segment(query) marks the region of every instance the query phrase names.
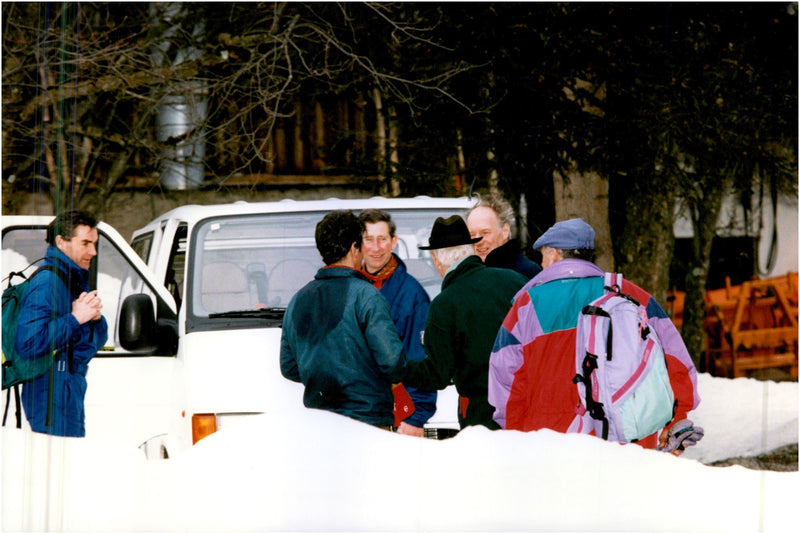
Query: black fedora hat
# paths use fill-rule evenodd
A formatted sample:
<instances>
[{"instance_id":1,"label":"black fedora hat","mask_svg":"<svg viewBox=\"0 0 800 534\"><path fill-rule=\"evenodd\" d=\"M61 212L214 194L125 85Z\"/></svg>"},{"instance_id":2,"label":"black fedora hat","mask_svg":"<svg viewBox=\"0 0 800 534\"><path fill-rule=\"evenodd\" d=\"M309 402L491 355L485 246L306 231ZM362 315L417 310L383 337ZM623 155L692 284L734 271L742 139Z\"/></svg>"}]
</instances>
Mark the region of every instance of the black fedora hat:
<instances>
[{"instance_id":1,"label":"black fedora hat","mask_svg":"<svg viewBox=\"0 0 800 534\"><path fill-rule=\"evenodd\" d=\"M418 249L429 250L445 248L476 243L482 239L481 237L475 238L471 238L466 224L462 218L458 215L452 215L446 219L439 216L435 221L431 233L428 246L418 245Z\"/></svg>"}]
</instances>

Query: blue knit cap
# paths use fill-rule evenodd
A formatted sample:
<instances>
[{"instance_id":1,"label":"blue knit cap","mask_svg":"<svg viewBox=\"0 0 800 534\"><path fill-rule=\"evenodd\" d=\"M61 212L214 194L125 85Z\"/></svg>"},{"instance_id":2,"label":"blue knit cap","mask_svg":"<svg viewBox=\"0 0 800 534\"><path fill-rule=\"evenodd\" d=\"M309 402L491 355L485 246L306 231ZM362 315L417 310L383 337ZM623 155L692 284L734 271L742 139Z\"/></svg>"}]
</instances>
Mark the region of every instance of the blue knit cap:
<instances>
[{"instance_id":1,"label":"blue knit cap","mask_svg":"<svg viewBox=\"0 0 800 534\"><path fill-rule=\"evenodd\" d=\"M567 250L594 249L594 240L595 232L593 228L580 218L574 218L569 220L558 222L551 227L540 237L536 241L533 246L533 250L538 250L543 246L549 247L561 250Z\"/></svg>"}]
</instances>

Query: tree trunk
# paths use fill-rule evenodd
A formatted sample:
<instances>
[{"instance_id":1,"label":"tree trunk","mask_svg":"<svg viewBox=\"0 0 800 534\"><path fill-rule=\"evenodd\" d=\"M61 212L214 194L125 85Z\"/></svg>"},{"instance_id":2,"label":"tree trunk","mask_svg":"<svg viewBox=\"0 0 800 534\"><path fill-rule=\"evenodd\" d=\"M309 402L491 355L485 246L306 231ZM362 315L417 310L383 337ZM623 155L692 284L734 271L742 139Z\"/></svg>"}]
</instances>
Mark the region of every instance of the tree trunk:
<instances>
[{"instance_id":1,"label":"tree trunk","mask_svg":"<svg viewBox=\"0 0 800 534\"><path fill-rule=\"evenodd\" d=\"M711 249L721 208L723 195L727 188L727 181L723 179L707 179L703 181L706 186L699 198L687 201L693 228L692 253L688 261L688 270L685 282L686 290L683 313L682 337L696 366L699 366L701 355L705 348L705 336L704 321L706 312L705 305L705 292L709 273Z\"/></svg>"},{"instance_id":2,"label":"tree trunk","mask_svg":"<svg viewBox=\"0 0 800 534\"><path fill-rule=\"evenodd\" d=\"M344 134L351 138L353 129L350 124L350 102L346 99L342 98L337 100L336 105L336 127L340 133L340 135ZM355 141L353 139L353 144L348 146L345 150L343 160L347 166L353 165L353 156Z\"/></svg>"},{"instance_id":3,"label":"tree trunk","mask_svg":"<svg viewBox=\"0 0 800 534\"><path fill-rule=\"evenodd\" d=\"M662 307L666 309L666 300L669 283L669 270L674 250L674 229L676 190L667 178L656 175L651 177L617 177L609 182L609 205L616 208L609 213L616 271L620 272L628 279L652 294Z\"/></svg>"},{"instance_id":4,"label":"tree trunk","mask_svg":"<svg viewBox=\"0 0 800 534\"><path fill-rule=\"evenodd\" d=\"M316 101L314 105L314 129L313 142L314 150L312 156L312 164L314 171L319 173L325 167L325 160L324 156L326 144L325 125L325 120L324 111L320 102Z\"/></svg>"},{"instance_id":5,"label":"tree trunk","mask_svg":"<svg viewBox=\"0 0 800 534\"><path fill-rule=\"evenodd\" d=\"M275 143L277 128L274 128L272 132L265 140L264 145L265 167L265 171L269 174L275 173L276 159L276 141Z\"/></svg>"},{"instance_id":6,"label":"tree trunk","mask_svg":"<svg viewBox=\"0 0 800 534\"><path fill-rule=\"evenodd\" d=\"M587 173L581 174L573 170L566 180L556 171L553 179L556 221L561 221L573 218L580 217L595 229L595 238L596 264L604 270L611 271L614 267L614 261L608 215L609 211L608 196L608 182L595 173Z\"/></svg>"},{"instance_id":7,"label":"tree trunk","mask_svg":"<svg viewBox=\"0 0 800 534\"><path fill-rule=\"evenodd\" d=\"M401 192L400 183L398 179L399 159L398 149L399 137L399 123L394 105L389 107L389 170L388 174L390 187L390 193L392 197L399 197Z\"/></svg>"},{"instance_id":8,"label":"tree trunk","mask_svg":"<svg viewBox=\"0 0 800 534\"><path fill-rule=\"evenodd\" d=\"M389 191L387 180L387 135L386 122L380 90L377 87L373 89L373 96L376 112L376 120L377 142L376 152L378 172L381 194L386 195Z\"/></svg>"},{"instance_id":9,"label":"tree trunk","mask_svg":"<svg viewBox=\"0 0 800 534\"><path fill-rule=\"evenodd\" d=\"M360 93L358 98L354 104L353 109L353 129L355 133L355 140L353 148L353 152L350 163L355 162L359 164L362 162L365 156L367 143L367 128L366 124L365 111L367 104L367 100Z\"/></svg>"},{"instance_id":10,"label":"tree trunk","mask_svg":"<svg viewBox=\"0 0 800 534\"><path fill-rule=\"evenodd\" d=\"M87 136L82 136L82 141L78 151L77 165L75 175L75 180L80 183L84 182L88 177L86 173L89 163L89 158L92 153L93 142L91 138Z\"/></svg>"},{"instance_id":11,"label":"tree trunk","mask_svg":"<svg viewBox=\"0 0 800 534\"><path fill-rule=\"evenodd\" d=\"M466 162L463 149L463 132L459 127L456 131L457 146L456 163L456 173L452 180L453 188L457 196L464 194L464 186L466 167Z\"/></svg>"},{"instance_id":12,"label":"tree trunk","mask_svg":"<svg viewBox=\"0 0 800 534\"><path fill-rule=\"evenodd\" d=\"M95 214L99 217L105 217L107 205L112 195L111 195L117 182L124 174L133 151L130 147L123 152L119 153L115 159L108 174L95 193L90 195L86 195L81 202L81 207L85 207Z\"/></svg>"},{"instance_id":13,"label":"tree trunk","mask_svg":"<svg viewBox=\"0 0 800 534\"><path fill-rule=\"evenodd\" d=\"M485 119L486 159L488 170L487 178L489 194L496 194L500 193L499 184L498 164L496 154L495 129L491 114L487 114ZM496 94L496 84L493 70L490 69L486 75L485 85L482 89L484 100L487 104L492 100L491 95Z\"/></svg>"},{"instance_id":14,"label":"tree trunk","mask_svg":"<svg viewBox=\"0 0 800 534\"><path fill-rule=\"evenodd\" d=\"M273 131L274 143L274 166L275 172L286 172L288 168L289 162L286 128L284 119L279 119Z\"/></svg>"},{"instance_id":15,"label":"tree trunk","mask_svg":"<svg viewBox=\"0 0 800 534\"><path fill-rule=\"evenodd\" d=\"M302 174L305 170L305 163L304 156L305 150L303 136L303 106L300 98L297 98L295 102L295 118L293 134L293 161L295 170L298 174Z\"/></svg>"}]
</instances>

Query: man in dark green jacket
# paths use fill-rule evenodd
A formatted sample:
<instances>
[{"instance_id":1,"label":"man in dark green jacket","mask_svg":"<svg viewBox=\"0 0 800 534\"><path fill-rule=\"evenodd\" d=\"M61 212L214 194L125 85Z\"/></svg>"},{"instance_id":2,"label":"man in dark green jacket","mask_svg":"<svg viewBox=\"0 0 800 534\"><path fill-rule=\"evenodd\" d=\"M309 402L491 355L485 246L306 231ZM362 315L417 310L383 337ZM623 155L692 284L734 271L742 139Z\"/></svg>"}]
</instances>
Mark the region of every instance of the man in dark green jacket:
<instances>
[{"instance_id":1,"label":"man in dark green jacket","mask_svg":"<svg viewBox=\"0 0 800 534\"><path fill-rule=\"evenodd\" d=\"M282 376L305 385L304 402L305 407L324 409L350 417L375 426L390 428L394 421L392 384L399 382L406 363L406 358L386 300L359 270L362 263L362 237L364 226L352 212L340 210L329 213L316 226L315 240L325 265L316 275L315 279L302 288L290 301L283 322L280 363Z\"/></svg>"},{"instance_id":2,"label":"man in dark green jacket","mask_svg":"<svg viewBox=\"0 0 800 534\"><path fill-rule=\"evenodd\" d=\"M474 254L473 244L482 238L471 238L465 222L460 216L455 215L445 219L440 217L435 220L428 245L418 248L431 251L434 265L443 277L441 293L432 301L426 321L423 342L427 358L417 362L408 362L408 368L403 380L405 384L432 390L443 389L453 382L459 394L459 423L462 428L472 425L482 425L492 429L499 429L492 417L494 409L487 401L489 359L497 333L517 291L527 282L527 278L513 270L486 267L478 256Z\"/></svg>"}]
</instances>

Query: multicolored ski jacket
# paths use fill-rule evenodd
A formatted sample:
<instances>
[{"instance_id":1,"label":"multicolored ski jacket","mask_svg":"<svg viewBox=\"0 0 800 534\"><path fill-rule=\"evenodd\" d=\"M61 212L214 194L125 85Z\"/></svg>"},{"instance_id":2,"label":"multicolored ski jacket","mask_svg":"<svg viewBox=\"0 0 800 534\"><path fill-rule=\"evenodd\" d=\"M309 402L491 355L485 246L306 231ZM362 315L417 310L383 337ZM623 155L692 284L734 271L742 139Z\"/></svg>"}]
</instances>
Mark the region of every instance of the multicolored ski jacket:
<instances>
[{"instance_id":1,"label":"multicolored ski jacket","mask_svg":"<svg viewBox=\"0 0 800 534\"><path fill-rule=\"evenodd\" d=\"M495 407L494 419L502 428L529 431L546 428L567 433L580 410L580 401L576 387L572 380L575 375L575 344L577 321L581 308L603 294L603 271L593 263L576 259L564 259L551 265L525 285L517 294L513 305L506 317L496 339L490 360L488 392L490 404ZM673 421L680 421L699 404L696 370L677 329L661 307L646 291L624 279L622 291L645 303L650 325L656 332L663 345L671 384L676 402ZM638 442L645 447L654 447L658 438L655 434Z\"/></svg>"}]
</instances>

